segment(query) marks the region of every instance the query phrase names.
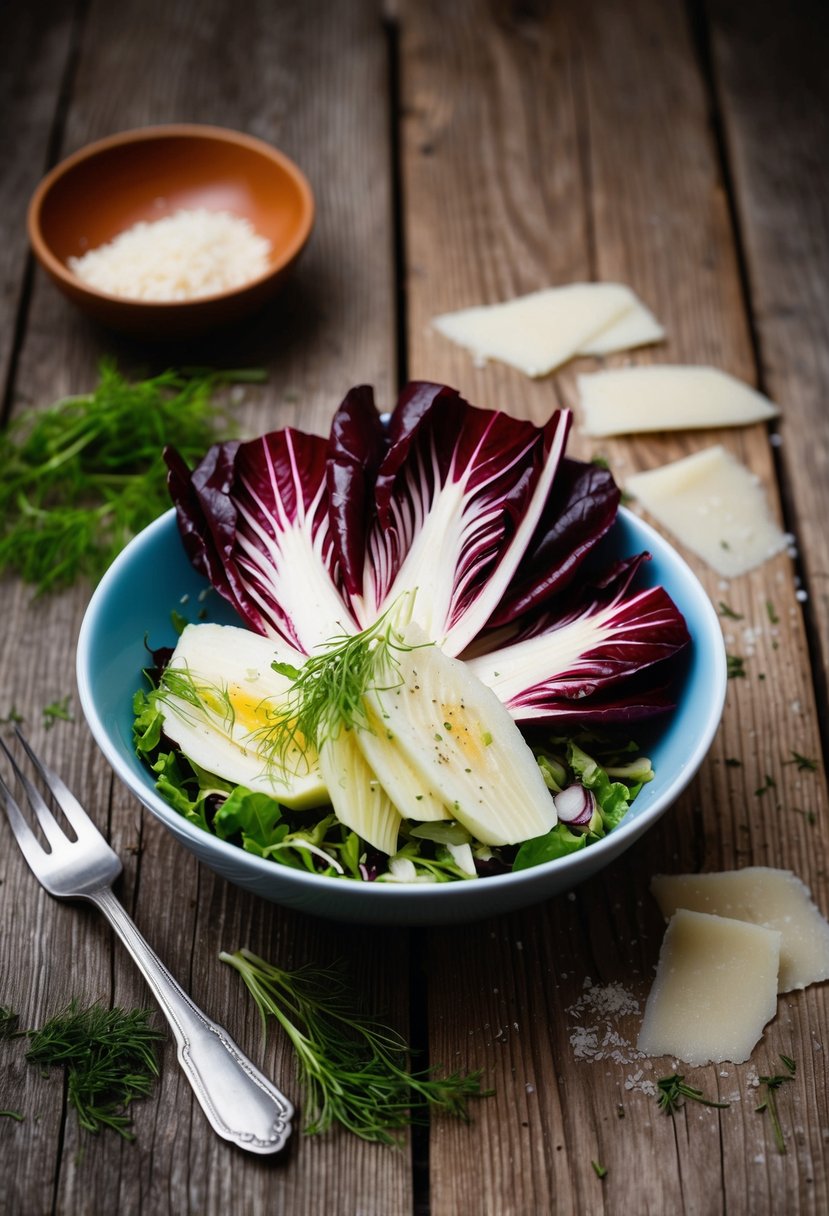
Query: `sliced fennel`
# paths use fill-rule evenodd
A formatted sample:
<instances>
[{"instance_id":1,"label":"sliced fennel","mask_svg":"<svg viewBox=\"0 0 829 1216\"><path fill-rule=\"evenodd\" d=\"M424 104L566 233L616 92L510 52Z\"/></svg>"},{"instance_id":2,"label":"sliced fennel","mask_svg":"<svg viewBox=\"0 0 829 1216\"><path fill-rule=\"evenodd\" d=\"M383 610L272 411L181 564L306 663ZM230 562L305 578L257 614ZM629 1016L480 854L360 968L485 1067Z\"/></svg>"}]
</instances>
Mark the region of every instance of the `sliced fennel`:
<instances>
[{"instance_id":1,"label":"sliced fennel","mask_svg":"<svg viewBox=\"0 0 829 1216\"><path fill-rule=\"evenodd\" d=\"M163 719L163 731L192 762L232 783L271 795L287 805L300 808L322 806L329 801L328 790L320 774L316 753L297 737L291 738L277 765L268 760L268 740L276 722L281 721L282 706L292 681L272 670L273 661L289 662L298 656L281 640L267 639L242 628L204 623L185 627L160 682L156 697Z\"/></svg>"},{"instance_id":2,"label":"sliced fennel","mask_svg":"<svg viewBox=\"0 0 829 1216\"><path fill-rule=\"evenodd\" d=\"M383 853L391 855L396 852L401 819L401 815L367 763L357 743L357 731L343 729L336 735L323 740L319 753L319 767L337 818L366 842Z\"/></svg>"},{"instance_id":3,"label":"sliced fennel","mask_svg":"<svg viewBox=\"0 0 829 1216\"><path fill-rule=\"evenodd\" d=\"M437 646L428 645L422 632L413 621L401 631L402 646L393 654L397 683L383 679L365 693L367 703L386 728L386 746L399 748L425 788L434 790L452 815L482 843L498 845L513 844L549 831L556 821L554 805L534 757L514 721L496 695L471 673L467 664L444 654Z\"/></svg>"}]
</instances>

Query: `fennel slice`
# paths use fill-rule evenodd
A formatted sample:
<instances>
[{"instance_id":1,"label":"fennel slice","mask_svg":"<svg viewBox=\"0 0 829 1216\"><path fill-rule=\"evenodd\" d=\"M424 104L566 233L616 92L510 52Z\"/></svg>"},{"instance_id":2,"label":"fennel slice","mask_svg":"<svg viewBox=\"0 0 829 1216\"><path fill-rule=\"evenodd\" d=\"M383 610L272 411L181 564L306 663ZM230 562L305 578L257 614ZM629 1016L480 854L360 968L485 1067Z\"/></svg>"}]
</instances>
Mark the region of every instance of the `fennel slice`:
<instances>
[{"instance_id":1,"label":"fennel slice","mask_svg":"<svg viewBox=\"0 0 829 1216\"><path fill-rule=\"evenodd\" d=\"M356 742L369 767L376 776L403 818L424 822L450 819L451 815L444 803L424 780L422 775L411 763L394 738L390 738L385 725L371 707L366 705L369 728L355 731Z\"/></svg>"},{"instance_id":2,"label":"fennel slice","mask_svg":"<svg viewBox=\"0 0 829 1216\"><path fill-rule=\"evenodd\" d=\"M319 766L337 819L369 844L387 855L396 854L401 816L381 784L366 762L356 740L357 731L342 729L324 739L319 751Z\"/></svg>"},{"instance_id":3,"label":"fennel slice","mask_svg":"<svg viewBox=\"0 0 829 1216\"><path fill-rule=\"evenodd\" d=\"M450 816L462 823L477 840L490 845L514 844L547 833L556 822L556 809L531 750L499 698L472 674L465 662L446 656L436 645L424 645L422 629L412 623L403 630L404 648L396 651L395 680L367 691L365 700L372 713L383 722L388 743L397 747L419 778L420 784L444 803Z\"/></svg>"},{"instance_id":4,"label":"fennel slice","mask_svg":"<svg viewBox=\"0 0 829 1216\"><path fill-rule=\"evenodd\" d=\"M269 755L268 740L291 682L271 669L272 660L293 661L295 653L284 644L238 627L204 623L185 627L160 684L159 693L165 733L187 757L209 773L252 790L263 792L298 810L326 805L329 796L320 774L316 753L300 741L291 741L278 758Z\"/></svg>"}]
</instances>

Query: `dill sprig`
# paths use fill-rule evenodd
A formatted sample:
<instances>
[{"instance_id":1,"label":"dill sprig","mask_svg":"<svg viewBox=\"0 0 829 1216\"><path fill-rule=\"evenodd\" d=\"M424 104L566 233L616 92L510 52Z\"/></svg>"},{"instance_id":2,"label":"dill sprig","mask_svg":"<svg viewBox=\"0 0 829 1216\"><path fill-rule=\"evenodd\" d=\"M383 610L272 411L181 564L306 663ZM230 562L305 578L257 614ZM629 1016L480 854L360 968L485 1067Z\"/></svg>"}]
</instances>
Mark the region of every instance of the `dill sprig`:
<instances>
[{"instance_id":1,"label":"dill sprig","mask_svg":"<svg viewBox=\"0 0 829 1216\"><path fill-rule=\"evenodd\" d=\"M7 1040L25 1036L26 1032L19 1029L19 1015L9 1007L4 1006L0 1006L0 1040Z\"/></svg>"},{"instance_id":2,"label":"dill sprig","mask_svg":"<svg viewBox=\"0 0 829 1216\"><path fill-rule=\"evenodd\" d=\"M468 1100L491 1093L482 1089L480 1072L433 1077L428 1071L412 1072L408 1066L409 1049L402 1036L363 1014L354 1003L341 968L282 970L245 949L232 954L221 952L220 959L234 967L242 977L257 1006L265 1034L269 1017L274 1018L286 1032L298 1059L300 1084L304 1093L305 1133L318 1135L337 1123L362 1139L389 1144L397 1143L395 1133L423 1119L429 1109L468 1120Z\"/></svg>"},{"instance_id":3,"label":"dill sprig","mask_svg":"<svg viewBox=\"0 0 829 1216\"><path fill-rule=\"evenodd\" d=\"M795 764L798 771L802 771L817 772L819 765L819 761L813 758L806 756L790 748L791 759L781 762L785 765Z\"/></svg>"},{"instance_id":4,"label":"dill sprig","mask_svg":"<svg viewBox=\"0 0 829 1216\"><path fill-rule=\"evenodd\" d=\"M361 633L337 635L328 641L323 652L309 657L300 668L281 662L271 663L275 672L293 681L274 723L257 732L258 746L270 762L285 765L285 757L295 744L304 752L308 744L319 750L328 739L336 738L341 730L361 729L371 731L375 729L365 698L370 691L381 693L400 686L396 653L412 650L415 646L406 642L400 630L411 615L414 596L405 596L402 602L396 602L375 622Z\"/></svg>"},{"instance_id":5,"label":"dill sprig","mask_svg":"<svg viewBox=\"0 0 829 1216\"><path fill-rule=\"evenodd\" d=\"M772 1125L774 1140L779 1152L783 1154L787 1153L783 1130L779 1118L776 1100L776 1091L786 1082L793 1080L796 1074L796 1062L791 1057L781 1054L780 1058L786 1069L786 1073L767 1076L760 1076L758 1080L760 1085L766 1087L766 1099L755 1108L756 1113L762 1113L768 1111Z\"/></svg>"},{"instance_id":6,"label":"dill sprig","mask_svg":"<svg viewBox=\"0 0 829 1216\"><path fill-rule=\"evenodd\" d=\"M210 444L230 433L214 400L215 390L224 383L263 379L261 371L169 371L142 381L131 383L118 371L112 359L100 363L98 385L91 394L62 399L46 409L27 409L0 437L0 572L14 571L42 593L73 583L80 576L97 579L129 539L169 507L162 451L166 444L173 444L189 462L200 458Z\"/></svg>"},{"instance_id":7,"label":"dill sprig","mask_svg":"<svg viewBox=\"0 0 829 1216\"><path fill-rule=\"evenodd\" d=\"M674 1074L657 1081L659 1108L669 1115L673 1115L682 1105L682 1099L691 1100L706 1106L716 1108L726 1108L731 1104L706 1099L701 1091L685 1083L684 1075Z\"/></svg>"},{"instance_id":8,"label":"dill sprig","mask_svg":"<svg viewBox=\"0 0 829 1216\"><path fill-rule=\"evenodd\" d=\"M99 1005L81 1008L74 1002L38 1030L30 1032L30 1047L26 1058L46 1070L61 1065L66 1070L68 1103L75 1108L81 1126L94 1134L107 1126L126 1139L134 1139L126 1109L132 1101L149 1095L159 1072L154 1047L165 1036L149 1024L150 1010L136 1009L128 1011L118 1007L107 1009Z\"/></svg>"}]
</instances>

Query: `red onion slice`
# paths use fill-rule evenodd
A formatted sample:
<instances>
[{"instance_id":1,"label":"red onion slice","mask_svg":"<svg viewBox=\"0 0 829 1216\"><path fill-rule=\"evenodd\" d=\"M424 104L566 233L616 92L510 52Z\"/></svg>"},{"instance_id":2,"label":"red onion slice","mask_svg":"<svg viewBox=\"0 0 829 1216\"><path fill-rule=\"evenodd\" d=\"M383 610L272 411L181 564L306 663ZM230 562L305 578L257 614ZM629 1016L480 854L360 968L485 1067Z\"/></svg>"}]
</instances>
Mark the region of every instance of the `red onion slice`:
<instances>
[{"instance_id":1,"label":"red onion slice","mask_svg":"<svg viewBox=\"0 0 829 1216\"><path fill-rule=\"evenodd\" d=\"M589 824L595 809L595 801L593 793L580 784L572 784L554 796L554 803L559 820L564 823L576 826L584 826Z\"/></svg>"}]
</instances>

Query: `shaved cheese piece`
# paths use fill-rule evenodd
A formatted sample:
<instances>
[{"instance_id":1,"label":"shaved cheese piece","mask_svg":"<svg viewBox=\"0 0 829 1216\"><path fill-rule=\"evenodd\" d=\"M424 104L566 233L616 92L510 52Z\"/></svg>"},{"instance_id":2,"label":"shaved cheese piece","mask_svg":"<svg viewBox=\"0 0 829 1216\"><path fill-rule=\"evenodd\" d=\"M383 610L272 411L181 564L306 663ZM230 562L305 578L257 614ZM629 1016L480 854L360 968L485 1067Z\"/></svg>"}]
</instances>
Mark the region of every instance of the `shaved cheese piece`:
<instances>
[{"instance_id":1,"label":"shaved cheese piece","mask_svg":"<svg viewBox=\"0 0 829 1216\"><path fill-rule=\"evenodd\" d=\"M637 1047L648 1056L670 1055L694 1066L729 1061L737 1064L748 1059L764 1028L776 1011L780 933L738 920L681 909L670 920L661 949L655 980L647 1001Z\"/></svg>"},{"instance_id":2,"label":"shaved cheese piece","mask_svg":"<svg viewBox=\"0 0 829 1216\"><path fill-rule=\"evenodd\" d=\"M701 557L723 576L734 577L744 573L786 548L789 538L772 521L759 480L719 444L673 463L629 478L625 488L656 520L667 528L689 549Z\"/></svg>"},{"instance_id":3,"label":"shaved cheese piece","mask_svg":"<svg viewBox=\"0 0 829 1216\"><path fill-rule=\"evenodd\" d=\"M644 306L640 301L636 300L631 308L619 318L582 345L578 353L582 355L602 356L660 342L665 338L665 331L651 311Z\"/></svg>"},{"instance_id":4,"label":"shaved cheese piece","mask_svg":"<svg viewBox=\"0 0 829 1216\"><path fill-rule=\"evenodd\" d=\"M622 284L577 283L561 287L546 289L499 304L475 307L439 316L433 319L432 324L440 333L470 350L476 360L495 359L508 364L532 377L544 376L577 354L584 346L631 310L637 302L634 292Z\"/></svg>"},{"instance_id":5,"label":"shaved cheese piece","mask_svg":"<svg viewBox=\"0 0 829 1216\"><path fill-rule=\"evenodd\" d=\"M812 900L808 887L791 871L765 867L748 867L737 871L680 875L658 875L652 879L651 889L666 920L679 908L711 913L757 924L781 933L780 961L778 988L780 992L806 988L809 984L829 978L829 925Z\"/></svg>"},{"instance_id":6,"label":"shaved cheese piece","mask_svg":"<svg viewBox=\"0 0 829 1216\"><path fill-rule=\"evenodd\" d=\"M630 433L744 425L773 418L779 414L777 407L766 397L741 381L713 367L655 365L605 370L577 377L583 413L583 430L587 435L604 436Z\"/></svg>"}]
</instances>

